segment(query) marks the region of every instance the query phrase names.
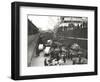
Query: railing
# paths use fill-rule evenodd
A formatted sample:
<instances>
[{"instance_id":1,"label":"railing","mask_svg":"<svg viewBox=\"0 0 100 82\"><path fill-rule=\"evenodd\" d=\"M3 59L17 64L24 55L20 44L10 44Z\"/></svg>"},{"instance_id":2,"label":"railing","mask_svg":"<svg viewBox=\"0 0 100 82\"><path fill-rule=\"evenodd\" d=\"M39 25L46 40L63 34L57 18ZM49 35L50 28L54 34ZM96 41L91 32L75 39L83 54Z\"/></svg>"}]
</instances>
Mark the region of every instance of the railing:
<instances>
[{"instance_id":1,"label":"railing","mask_svg":"<svg viewBox=\"0 0 100 82\"><path fill-rule=\"evenodd\" d=\"M71 39L82 40L89 40L86 38L82 38L70 37L58 36L57 37L62 40L67 39Z\"/></svg>"}]
</instances>

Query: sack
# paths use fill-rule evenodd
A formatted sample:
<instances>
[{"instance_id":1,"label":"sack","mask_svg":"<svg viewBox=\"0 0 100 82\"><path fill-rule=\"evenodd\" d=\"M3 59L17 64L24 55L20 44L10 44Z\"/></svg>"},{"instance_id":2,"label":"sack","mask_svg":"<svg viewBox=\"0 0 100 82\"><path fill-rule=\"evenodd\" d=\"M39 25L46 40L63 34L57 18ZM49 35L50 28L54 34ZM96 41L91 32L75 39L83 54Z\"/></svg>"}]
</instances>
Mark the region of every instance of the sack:
<instances>
[{"instance_id":1,"label":"sack","mask_svg":"<svg viewBox=\"0 0 100 82\"><path fill-rule=\"evenodd\" d=\"M50 51L50 47L46 47L44 51L47 55Z\"/></svg>"},{"instance_id":2,"label":"sack","mask_svg":"<svg viewBox=\"0 0 100 82\"><path fill-rule=\"evenodd\" d=\"M39 44L38 48L39 50L43 50L44 47L43 44Z\"/></svg>"}]
</instances>

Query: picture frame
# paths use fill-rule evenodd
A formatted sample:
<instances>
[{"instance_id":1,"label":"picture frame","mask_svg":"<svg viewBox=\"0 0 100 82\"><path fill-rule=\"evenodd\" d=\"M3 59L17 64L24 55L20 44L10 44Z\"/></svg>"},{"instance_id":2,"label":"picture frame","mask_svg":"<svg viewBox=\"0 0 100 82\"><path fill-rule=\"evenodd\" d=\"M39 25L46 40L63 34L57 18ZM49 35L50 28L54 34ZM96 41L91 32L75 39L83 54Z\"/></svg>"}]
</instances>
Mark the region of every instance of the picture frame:
<instances>
[{"instance_id":1,"label":"picture frame","mask_svg":"<svg viewBox=\"0 0 100 82\"><path fill-rule=\"evenodd\" d=\"M89 6L71 5L54 4L44 3L40 3L22 2L12 2L11 7L11 78L15 80L35 79L48 78L52 78L67 77L80 76L97 75L97 60L98 62L97 53L97 23L98 25L97 16L97 7L95 6ZM29 40L29 36L28 35L29 33L33 33L33 35L35 31L31 32L30 30L29 32L29 22L27 22L29 18L30 17L31 22L38 19L35 19L35 15L37 18L37 15L40 16L40 17L39 21L40 21L42 15L43 16L48 16L46 17L44 17L42 20L46 18L49 16L51 16L52 19L56 20L56 18L61 18L61 16L63 20L67 19L67 22L70 18L70 22L67 24L72 23L76 23L80 24L80 19L81 21L82 25L84 21L87 23L86 21L88 20L88 24L86 27L86 30L88 27L87 33L87 37L83 39L85 40L86 40L87 43L80 43L83 45L87 45L88 57L87 59L88 63L87 62L86 67L85 69L85 65L77 64L79 65L57 66L38 67L34 65L33 66L32 68L29 62L27 66L27 60L28 49L30 48L28 44ZM50 26L52 25L53 27L54 22L52 22L52 24L47 25L48 27L46 28L51 28ZM81 37L75 38L74 36L74 39L80 40L80 38ZM82 28L85 28L83 25L83 27L79 26ZM83 36L85 36L85 33L83 33ZM73 39L71 36L70 39ZM31 17L33 17L33 19L32 20ZM41 22L39 22L37 23L39 24ZM41 29L43 28L41 25ZM71 28L70 26L69 31ZM24 57L25 55L26 54L26 57ZM25 28L27 30L24 30ZM34 49L33 46L32 49ZM74 62L74 61L75 60L71 61ZM79 20L78 22L76 21ZM34 40L36 39L35 37ZM28 43L27 41L28 38ZM27 50L27 52L25 51L26 50ZM22 48L26 48L24 49ZM24 55L22 55L23 53ZM91 53L91 57L90 55ZM61 13L62 12L64 13ZM50 20L50 17L49 18ZM24 26L24 29L23 28ZM84 38L81 38L82 39ZM27 67L24 67L25 66ZM55 69L57 70L54 70Z\"/></svg>"}]
</instances>

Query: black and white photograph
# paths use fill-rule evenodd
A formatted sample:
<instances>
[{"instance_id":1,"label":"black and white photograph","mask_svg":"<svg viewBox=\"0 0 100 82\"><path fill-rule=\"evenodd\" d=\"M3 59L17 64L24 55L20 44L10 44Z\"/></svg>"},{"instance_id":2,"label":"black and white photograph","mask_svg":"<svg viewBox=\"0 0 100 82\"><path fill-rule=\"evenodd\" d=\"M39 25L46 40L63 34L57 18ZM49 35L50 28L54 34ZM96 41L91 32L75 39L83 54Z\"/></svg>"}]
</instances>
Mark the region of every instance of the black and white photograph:
<instances>
[{"instance_id":1,"label":"black and white photograph","mask_svg":"<svg viewBox=\"0 0 100 82\"><path fill-rule=\"evenodd\" d=\"M97 75L97 7L90 6L70 5L52 4L24 2L13 2L12 5L12 65L12 79L20 80L21 79L29 79L50 78L63 77L82 76L93 75Z\"/></svg>"},{"instance_id":2,"label":"black and white photograph","mask_svg":"<svg viewBox=\"0 0 100 82\"><path fill-rule=\"evenodd\" d=\"M79 65L88 64L88 47L87 49L88 41L88 17L69 16L50 16L40 15L36 15L32 14L34 15L27 15L27 21L28 25L27 30L28 28L28 50L27 57L28 61L27 65L28 67L41 66L54 66L71 65Z\"/></svg>"}]
</instances>

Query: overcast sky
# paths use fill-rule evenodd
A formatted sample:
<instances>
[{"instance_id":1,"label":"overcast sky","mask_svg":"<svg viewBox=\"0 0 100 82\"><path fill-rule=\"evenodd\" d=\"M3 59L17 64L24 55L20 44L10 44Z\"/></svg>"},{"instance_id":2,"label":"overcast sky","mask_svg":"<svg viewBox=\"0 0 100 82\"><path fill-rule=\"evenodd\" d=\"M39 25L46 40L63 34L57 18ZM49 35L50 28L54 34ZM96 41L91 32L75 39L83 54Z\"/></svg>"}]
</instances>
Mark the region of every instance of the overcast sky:
<instances>
[{"instance_id":1,"label":"overcast sky","mask_svg":"<svg viewBox=\"0 0 100 82\"><path fill-rule=\"evenodd\" d=\"M56 17L52 16L39 16L29 15L28 18L31 22L32 20L32 23L38 27L40 29L45 31L48 30L53 30L55 25L57 24L59 20L58 21L59 17L54 16Z\"/></svg>"}]
</instances>

